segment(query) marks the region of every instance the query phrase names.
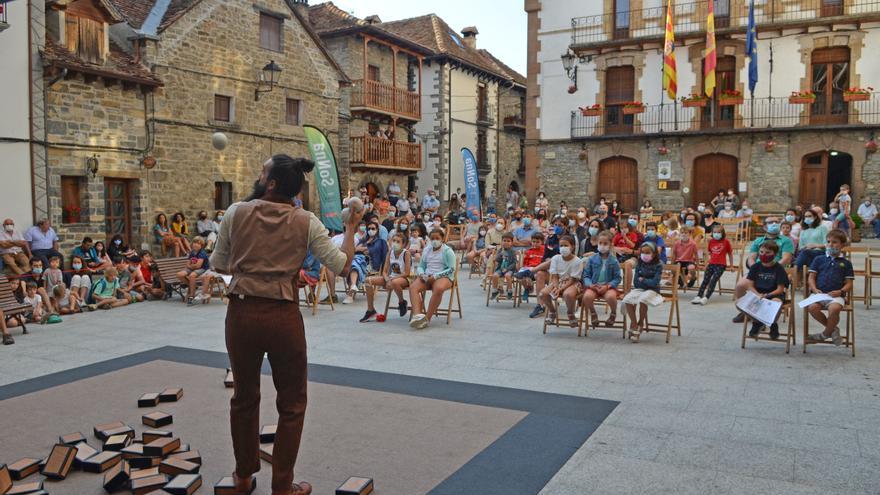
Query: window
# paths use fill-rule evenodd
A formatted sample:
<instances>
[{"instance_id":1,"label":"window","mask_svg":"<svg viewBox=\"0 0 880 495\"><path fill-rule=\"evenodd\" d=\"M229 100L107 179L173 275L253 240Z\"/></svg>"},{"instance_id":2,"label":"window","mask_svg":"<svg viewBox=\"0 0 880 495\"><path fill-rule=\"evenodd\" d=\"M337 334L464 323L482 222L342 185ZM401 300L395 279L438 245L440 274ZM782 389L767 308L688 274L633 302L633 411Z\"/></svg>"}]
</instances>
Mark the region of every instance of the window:
<instances>
[{"instance_id":1,"label":"window","mask_svg":"<svg viewBox=\"0 0 880 495\"><path fill-rule=\"evenodd\" d=\"M817 95L811 109L811 123L827 124L832 123L847 123L848 105L843 98L843 92L849 87L850 57L849 47L835 47L814 50L812 54L812 91Z\"/></svg>"},{"instance_id":2,"label":"window","mask_svg":"<svg viewBox=\"0 0 880 495\"><path fill-rule=\"evenodd\" d=\"M630 14L630 0L614 0L614 10L615 14L614 25L614 39L629 38Z\"/></svg>"},{"instance_id":3,"label":"window","mask_svg":"<svg viewBox=\"0 0 880 495\"><path fill-rule=\"evenodd\" d=\"M633 66L610 67L606 72L605 96L606 100L606 133L632 133L634 120L633 115L623 114L624 103L632 102L634 98L634 85L635 79Z\"/></svg>"},{"instance_id":4,"label":"window","mask_svg":"<svg viewBox=\"0 0 880 495\"><path fill-rule=\"evenodd\" d=\"M730 0L715 0L714 7L714 24L716 29L726 28L730 27Z\"/></svg>"},{"instance_id":5,"label":"window","mask_svg":"<svg viewBox=\"0 0 880 495\"><path fill-rule=\"evenodd\" d=\"M843 15L843 0L822 0L821 12L821 16L826 17Z\"/></svg>"},{"instance_id":6,"label":"window","mask_svg":"<svg viewBox=\"0 0 880 495\"><path fill-rule=\"evenodd\" d=\"M286 124L291 125L297 126L301 125L301 109L302 107L301 100L288 98L286 101L285 116L286 114Z\"/></svg>"},{"instance_id":7,"label":"window","mask_svg":"<svg viewBox=\"0 0 880 495\"><path fill-rule=\"evenodd\" d=\"M66 29L65 27L67 49L85 61L97 64L103 64L104 44L104 26L103 22L93 20L72 15L66 16Z\"/></svg>"},{"instance_id":8,"label":"window","mask_svg":"<svg viewBox=\"0 0 880 495\"><path fill-rule=\"evenodd\" d=\"M732 56L722 56L717 59L716 66L716 87L713 93L713 97L709 104L702 109L702 128L719 127L729 128L733 127L735 114L735 106L720 106L718 101L723 92L736 89L736 58ZM703 63L705 66L705 58Z\"/></svg>"},{"instance_id":9,"label":"window","mask_svg":"<svg viewBox=\"0 0 880 495\"><path fill-rule=\"evenodd\" d=\"M478 108L478 121L483 122L487 122L489 117L488 112L488 95L486 86L482 84L478 86Z\"/></svg>"},{"instance_id":10,"label":"window","mask_svg":"<svg viewBox=\"0 0 880 495\"><path fill-rule=\"evenodd\" d=\"M380 80L380 67L373 65L369 65L368 67L367 80L379 82Z\"/></svg>"},{"instance_id":11,"label":"window","mask_svg":"<svg viewBox=\"0 0 880 495\"><path fill-rule=\"evenodd\" d=\"M231 122L231 97L222 95L215 95L214 100L214 115L213 119L216 121L225 122Z\"/></svg>"},{"instance_id":12,"label":"window","mask_svg":"<svg viewBox=\"0 0 880 495\"><path fill-rule=\"evenodd\" d=\"M264 13L260 13L260 47L266 49L278 52L282 52L282 29L283 23L282 19Z\"/></svg>"},{"instance_id":13,"label":"window","mask_svg":"<svg viewBox=\"0 0 880 495\"><path fill-rule=\"evenodd\" d=\"M232 184L229 182L215 182L214 202L214 210L226 210L232 203Z\"/></svg>"},{"instance_id":14,"label":"window","mask_svg":"<svg viewBox=\"0 0 880 495\"><path fill-rule=\"evenodd\" d=\"M486 131L481 129L477 133L477 157L476 155L478 171L485 173L488 173L491 169L490 165L488 162L488 143Z\"/></svg>"},{"instance_id":15,"label":"window","mask_svg":"<svg viewBox=\"0 0 880 495\"><path fill-rule=\"evenodd\" d=\"M77 223L81 222L81 202L80 187L81 177L75 176L61 176L61 183L62 223Z\"/></svg>"}]
</instances>

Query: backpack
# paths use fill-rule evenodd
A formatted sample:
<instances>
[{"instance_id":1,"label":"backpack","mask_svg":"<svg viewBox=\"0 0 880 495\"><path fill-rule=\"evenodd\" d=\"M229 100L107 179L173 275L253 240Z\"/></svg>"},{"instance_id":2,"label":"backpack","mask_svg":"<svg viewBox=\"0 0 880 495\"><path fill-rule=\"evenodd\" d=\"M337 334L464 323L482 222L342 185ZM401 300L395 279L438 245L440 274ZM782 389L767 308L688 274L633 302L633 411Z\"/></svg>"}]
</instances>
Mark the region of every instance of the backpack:
<instances>
[{"instance_id":1,"label":"backpack","mask_svg":"<svg viewBox=\"0 0 880 495\"><path fill-rule=\"evenodd\" d=\"M90 289L86 299L86 304L97 304L94 298L94 294L100 283L102 291L106 286L106 280L103 276L99 280L94 283Z\"/></svg>"}]
</instances>

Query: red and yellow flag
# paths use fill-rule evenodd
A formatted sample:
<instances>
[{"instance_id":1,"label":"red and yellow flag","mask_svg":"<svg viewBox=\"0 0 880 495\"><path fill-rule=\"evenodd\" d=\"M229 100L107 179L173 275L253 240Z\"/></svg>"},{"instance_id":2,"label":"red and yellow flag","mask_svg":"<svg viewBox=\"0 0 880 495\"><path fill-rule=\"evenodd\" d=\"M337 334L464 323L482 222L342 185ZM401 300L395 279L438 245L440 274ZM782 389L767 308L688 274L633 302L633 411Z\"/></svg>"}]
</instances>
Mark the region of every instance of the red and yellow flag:
<instances>
[{"instance_id":1,"label":"red and yellow flag","mask_svg":"<svg viewBox=\"0 0 880 495\"><path fill-rule=\"evenodd\" d=\"M712 97L716 84L716 74L717 52L715 37L714 16L714 0L708 0L708 7L706 45L706 49L704 65L704 90L707 97Z\"/></svg>"},{"instance_id":2,"label":"red and yellow flag","mask_svg":"<svg viewBox=\"0 0 880 495\"><path fill-rule=\"evenodd\" d=\"M677 96L677 74L675 52L674 53L675 45L672 5L674 0L668 0L667 9L665 33L664 55L663 86L666 91L670 99L675 100Z\"/></svg>"}]
</instances>

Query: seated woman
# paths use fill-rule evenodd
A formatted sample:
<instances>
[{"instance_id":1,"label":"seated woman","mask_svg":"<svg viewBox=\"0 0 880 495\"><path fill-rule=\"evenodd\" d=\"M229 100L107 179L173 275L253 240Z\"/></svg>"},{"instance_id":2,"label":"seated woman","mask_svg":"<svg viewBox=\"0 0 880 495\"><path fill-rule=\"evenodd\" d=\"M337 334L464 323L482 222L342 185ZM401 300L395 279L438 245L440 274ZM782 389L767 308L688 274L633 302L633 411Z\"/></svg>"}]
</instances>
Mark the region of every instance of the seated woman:
<instances>
[{"instance_id":1,"label":"seated woman","mask_svg":"<svg viewBox=\"0 0 880 495\"><path fill-rule=\"evenodd\" d=\"M70 283L70 291L76 296L78 301L85 301L91 288L91 279L90 275L91 271L85 264L84 260L79 256L73 255L71 266L73 272Z\"/></svg>"},{"instance_id":2,"label":"seated woman","mask_svg":"<svg viewBox=\"0 0 880 495\"><path fill-rule=\"evenodd\" d=\"M196 234L206 239L206 251L213 251L213 247L219 233L219 224L212 219L209 219L206 211L199 211L196 227Z\"/></svg>"},{"instance_id":3,"label":"seated woman","mask_svg":"<svg viewBox=\"0 0 880 495\"><path fill-rule=\"evenodd\" d=\"M191 249L190 244L188 239L189 235L188 226L184 215L180 212L174 214L172 218L171 229L174 236L178 238L184 251L190 251Z\"/></svg>"},{"instance_id":4,"label":"seated woman","mask_svg":"<svg viewBox=\"0 0 880 495\"><path fill-rule=\"evenodd\" d=\"M654 209L650 201L646 199L640 209L640 219L643 221L648 221L653 217L654 213Z\"/></svg>"},{"instance_id":5,"label":"seated woman","mask_svg":"<svg viewBox=\"0 0 880 495\"><path fill-rule=\"evenodd\" d=\"M487 229L484 224L480 224L480 227L477 233L477 237L471 245L470 249L466 255L466 259L471 267L480 266L486 246L486 241Z\"/></svg>"},{"instance_id":6,"label":"seated woman","mask_svg":"<svg viewBox=\"0 0 880 495\"><path fill-rule=\"evenodd\" d=\"M180 257L181 253L184 249L180 239L174 235L168 223L167 216L163 213L159 213L156 217L156 223L153 228L153 232L157 243L164 247L166 251L173 251L175 257Z\"/></svg>"},{"instance_id":7,"label":"seated woman","mask_svg":"<svg viewBox=\"0 0 880 495\"><path fill-rule=\"evenodd\" d=\"M621 267L616 257L611 252L611 243L612 237L609 231L604 231L595 236L598 243L598 254L586 259L582 277L584 289L582 304L590 313L591 327L596 328L599 324L599 318L594 305L595 300L600 297L604 299L610 310L610 315L604 324L610 327L615 323L617 306L618 293L617 289L621 281Z\"/></svg>"},{"instance_id":8,"label":"seated woman","mask_svg":"<svg viewBox=\"0 0 880 495\"><path fill-rule=\"evenodd\" d=\"M413 307L413 316L409 326L416 329L423 329L427 327L442 301L443 293L452 287L455 274L456 257L452 248L444 244L445 232L439 228L432 231L430 235L430 243L425 249L418 266L417 271L418 278L415 279L410 288L410 295ZM427 289L432 291L426 314L424 307L423 296Z\"/></svg>"},{"instance_id":9,"label":"seated woman","mask_svg":"<svg viewBox=\"0 0 880 495\"><path fill-rule=\"evenodd\" d=\"M381 272L387 253L387 244L379 235L379 223L374 219L365 226L366 233L357 243L354 257L348 279L348 288L342 304L351 304L354 300L354 296L358 289L362 287L368 276L372 276Z\"/></svg>"},{"instance_id":10,"label":"seated woman","mask_svg":"<svg viewBox=\"0 0 880 495\"><path fill-rule=\"evenodd\" d=\"M378 316L374 305L376 287L382 287L397 294L399 315L405 317L408 308L408 304L403 295L403 290L409 287L408 275L411 271L411 264L412 256L405 246L405 236L401 233L395 233L391 240L391 247L388 251L381 275L368 277L366 290L367 302L367 310L360 322L366 322Z\"/></svg>"},{"instance_id":11,"label":"seated woman","mask_svg":"<svg viewBox=\"0 0 880 495\"><path fill-rule=\"evenodd\" d=\"M137 256L137 252L124 243L122 235L116 234L111 239L110 245L107 249L108 254L112 260L118 257L128 259L130 259Z\"/></svg>"},{"instance_id":12,"label":"seated woman","mask_svg":"<svg viewBox=\"0 0 880 495\"><path fill-rule=\"evenodd\" d=\"M94 245L94 252L93 259L96 265L96 271L103 271L114 266L114 265L102 241L97 241Z\"/></svg>"}]
</instances>

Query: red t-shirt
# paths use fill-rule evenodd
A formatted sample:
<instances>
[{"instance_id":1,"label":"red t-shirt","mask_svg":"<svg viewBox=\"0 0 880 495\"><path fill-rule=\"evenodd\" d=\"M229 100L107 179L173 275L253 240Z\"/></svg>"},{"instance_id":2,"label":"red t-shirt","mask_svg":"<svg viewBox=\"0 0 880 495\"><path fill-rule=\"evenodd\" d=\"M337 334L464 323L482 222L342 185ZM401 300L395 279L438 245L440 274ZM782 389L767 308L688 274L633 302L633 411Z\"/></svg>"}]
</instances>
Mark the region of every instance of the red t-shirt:
<instances>
[{"instance_id":1,"label":"red t-shirt","mask_svg":"<svg viewBox=\"0 0 880 495\"><path fill-rule=\"evenodd\" d=\"M614 237L612 241L613 246L618 248L622 248L635 249L639 244L639 233L631 230L625 235L629 240L633 242L634 246L630 247L628 243L625 241L624 236L621 232L617 232Z\"/></svg>"},{"instance_id":2,"label":"red t-shirt","mask_svg":"<svg viewBox=\"0 0 880 495\"><path fill-rule=\"evenodd\" d=\"M141 265L139 268L142 274L144 279L147 284L152 284L152 274L150 270L149 266L144 267L146 266Z\"/></svg>"},{"instance_id":3,"label":"red t-shirt","mask_svg":"<svg viewBox=\"0 0 880 495\"><path fill-rule=\"evenodd\" d=\"M679 240L673 247L674 261L679 262L683 261L686 262L694 262L697 249L696 243L692 239L685 243Z\"/></svg>"},{"instance_id":4,"label":"red t-shirt","mask_svg":"<svg viewBox=\"0 0 880 495\"><path fill-rule=\"evenodd\" d=\"M727 254L732 252L732 247L728 239L725 238L720 240L711 239L708 244L708 248L710 256L709 264L718 265L727 265Z\"/></svg>"},{"instance_id":5,"label":"red t-shirt","mask_svg":"<svg viewBox=\"0 0 880 495\"><path fill-rule=\"evenodd\" d=\"M525 251L523 261L523 267L534 267L539 265L543 261L544 253L545 249L543 245L537 248L530 248Z\"/></svg>"}]
</instances>

